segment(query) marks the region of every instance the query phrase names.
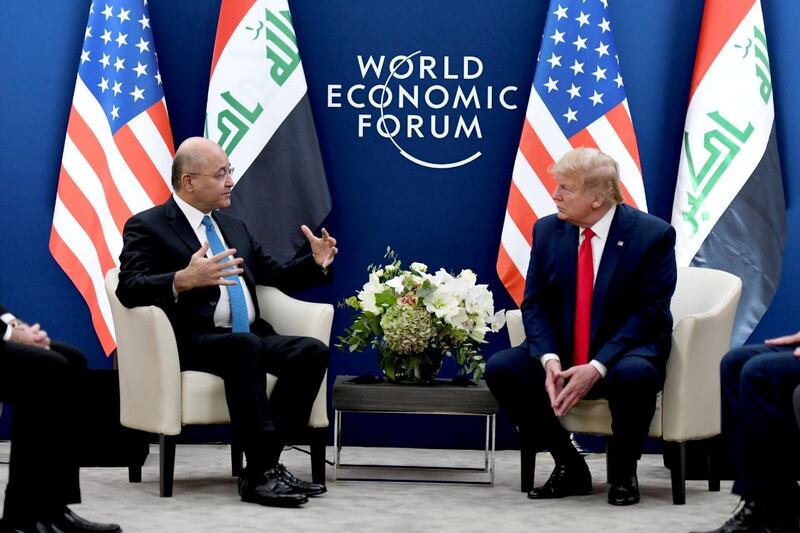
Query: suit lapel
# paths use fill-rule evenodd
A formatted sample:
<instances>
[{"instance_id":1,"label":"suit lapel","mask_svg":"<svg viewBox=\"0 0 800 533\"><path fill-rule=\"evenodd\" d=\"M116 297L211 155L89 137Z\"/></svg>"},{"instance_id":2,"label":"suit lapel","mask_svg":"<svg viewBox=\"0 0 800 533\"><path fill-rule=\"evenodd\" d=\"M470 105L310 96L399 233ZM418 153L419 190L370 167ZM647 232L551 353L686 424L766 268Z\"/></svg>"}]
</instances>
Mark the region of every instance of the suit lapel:
<instances>
[{"instance_id":1,"label":"suit lapel","mask_svg":"<svg viewBox=\"0 0 800 533\"><path fill-rule=\"evenodd\" d=\"M617 208L612 221L601 259L593 291L590 339L594 339L597 330L610 283L619 261L624 252L629 240L629 215L624 204L620 204Z\"/></svg>"},{"instance_id":2,"label":"suit lapel","mask_svg":"<svg viewBox=\"0 0 800 533\"><path fill-rule=\"evenodd\" d=\"M173 198L170 196L165 205L165 213L169 224L189 249L191 254L195 253L201 246L193 229Z\"/></svg>"},{"instance_id":3,"label":"suit lapel","mask_svg":"<svg viewBox=\"0 0 800 533\"><path fill-rule=\"evenodd\" d=\"M563 330L569 339L572 339L572 333L574 326L577 268L578 239L579 231L577 226L563 222L559 235L556 254L557 260L556 276L561 280L556 284L562 288L564 307L564 326Z\"/></svg>"}]
</instances>

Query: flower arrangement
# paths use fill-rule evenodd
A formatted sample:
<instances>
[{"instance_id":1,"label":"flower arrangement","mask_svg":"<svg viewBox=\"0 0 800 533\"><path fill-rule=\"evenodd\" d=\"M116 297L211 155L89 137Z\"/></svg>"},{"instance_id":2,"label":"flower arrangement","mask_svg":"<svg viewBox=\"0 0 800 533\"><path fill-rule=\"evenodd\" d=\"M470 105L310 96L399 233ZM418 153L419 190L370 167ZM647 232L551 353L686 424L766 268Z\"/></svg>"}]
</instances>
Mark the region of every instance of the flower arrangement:
<instances>
[{"instance_id":1,"label":"flower arrangement","mask_svg":"<svg viewBox=\"0 0 800 533\"><path fill-rule=\"evenodd\" d=\"M357 311L352 324L338 340L337 348L351 352L359 352L371 347L378 349L381 368L390 381L431 381L445 356L450 356L461 366L460 374L473 374L474 379L480 379L486 363L479 349L489 331L496 332L504 325L504 311L494 312L493 296L485 284L477 284L476 274L467 268L455 276L442 269L430 275L425 264L413 262L408 269L401 269L401 262L391 249L387 248L388 265L380 266L370 265L368 281L357 294L340 303L340 307L348 307Z\"/></svg>"}]
</instances>

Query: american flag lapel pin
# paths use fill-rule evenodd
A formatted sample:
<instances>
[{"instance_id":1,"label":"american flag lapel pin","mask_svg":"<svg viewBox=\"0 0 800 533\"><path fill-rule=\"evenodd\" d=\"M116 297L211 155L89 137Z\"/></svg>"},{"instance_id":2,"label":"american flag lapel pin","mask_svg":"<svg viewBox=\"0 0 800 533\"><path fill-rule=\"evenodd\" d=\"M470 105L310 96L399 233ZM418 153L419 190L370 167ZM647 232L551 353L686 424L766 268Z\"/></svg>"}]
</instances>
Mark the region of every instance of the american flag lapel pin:
<instances>
[{"instance_id":1,"label":"american flag lapel pin","mask_svg":"<svg viewBox=\"0 0 800 533\"><path fill-rule=\"evenodd\" d=\"M624 244L625 243L621 240L617 241L617 247L622 247Z\"/></svg>"}]
</instances>

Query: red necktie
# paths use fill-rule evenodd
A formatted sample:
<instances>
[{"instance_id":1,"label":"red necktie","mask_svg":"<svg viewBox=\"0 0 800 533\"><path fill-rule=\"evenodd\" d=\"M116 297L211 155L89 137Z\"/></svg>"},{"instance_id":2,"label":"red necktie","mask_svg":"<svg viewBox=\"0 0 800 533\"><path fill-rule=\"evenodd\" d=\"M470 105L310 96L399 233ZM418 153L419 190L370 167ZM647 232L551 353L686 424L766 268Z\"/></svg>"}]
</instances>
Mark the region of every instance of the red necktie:
<instances>
[{"instance_id":1,"label":"red necktie","mask_svg":"<svg viewBox=\"0 0 800 533\"><path fill-rule=\"evenodd\" d=\"M594 275L591 239L595 234L589 227L583 231L584 239L580 246L578 253L576 288L576 301L574 327L574 342L573 365L579 365L588 363L590 336L590 328Z\"/></svg>"}]
</instances>

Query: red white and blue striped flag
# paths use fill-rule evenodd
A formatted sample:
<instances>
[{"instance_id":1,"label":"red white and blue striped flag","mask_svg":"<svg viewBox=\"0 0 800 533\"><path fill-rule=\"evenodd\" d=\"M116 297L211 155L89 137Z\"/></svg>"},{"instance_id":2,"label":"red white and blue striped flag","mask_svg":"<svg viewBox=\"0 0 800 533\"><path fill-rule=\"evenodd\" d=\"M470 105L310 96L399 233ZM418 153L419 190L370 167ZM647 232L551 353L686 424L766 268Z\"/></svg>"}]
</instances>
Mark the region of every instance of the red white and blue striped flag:
<instances>
[{"instance_id":1,"label":"red white and blue striped flag","mask_svg":"<svg viewBox=\"0 0 800 533\"><path fill-rule=\"evenodd\" d=\"M50 243L51 253L82 295L90 310L94 328L107 355L116 348L109 304L102 285L106 272L118 265L124 223L131 215L163 202L171 193L169 173L174 151L146 0L107 0L91 3L67 129L54 212Z\"/></svg>"},{"instance_id":2,"label":"red white and blue striped flag","mask_svg":"<svg viewBox=\"0 0 800 533\"><path fill-rule=\"evenodd\" d=\"M555 212L555 205L551 197L556 183L547 169L574 147L595 147L608 154L619 163L625 203L646 211L646 201L636 140L613 36L607 0L551 0L527 110L513 172L497 264L498 275L517 304L521 304L530 254L533 225L538 218Z\"/></svg>"}]
</instances>

